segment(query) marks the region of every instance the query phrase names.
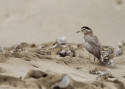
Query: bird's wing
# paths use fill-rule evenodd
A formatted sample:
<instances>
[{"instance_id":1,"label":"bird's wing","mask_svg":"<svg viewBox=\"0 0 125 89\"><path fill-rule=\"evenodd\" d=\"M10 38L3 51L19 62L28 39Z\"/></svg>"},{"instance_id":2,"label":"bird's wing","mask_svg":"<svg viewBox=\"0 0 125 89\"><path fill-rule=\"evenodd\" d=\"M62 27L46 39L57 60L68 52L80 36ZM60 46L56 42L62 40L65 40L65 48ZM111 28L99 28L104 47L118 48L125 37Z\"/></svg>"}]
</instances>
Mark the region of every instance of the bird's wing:
<instances>
[{"instance_id":1,"label":"bird's wing","mask_svg":"<svg viewBox=\"0 0 125 89\"><path fill-rule=\"evenodd\" d=\"M87 43L94 45L98 47L101 47L101 43L100 42L96 36L92 34L88 34L90 35L85 35L84 38L85 42L89 42Z\"/></svg>"},{"instance_id":2,"label":"bird's wing","mask_svg":"<svg viewBox=\"0 0 125 89\"><path fill-rule=\"evenodd\" d=\"M101 46L100 42L96 36L92 35L85 35L84 37L85 43L84 41L83 45L88 51L99 59L101 59Z\"/></svg>"}]
</instances>

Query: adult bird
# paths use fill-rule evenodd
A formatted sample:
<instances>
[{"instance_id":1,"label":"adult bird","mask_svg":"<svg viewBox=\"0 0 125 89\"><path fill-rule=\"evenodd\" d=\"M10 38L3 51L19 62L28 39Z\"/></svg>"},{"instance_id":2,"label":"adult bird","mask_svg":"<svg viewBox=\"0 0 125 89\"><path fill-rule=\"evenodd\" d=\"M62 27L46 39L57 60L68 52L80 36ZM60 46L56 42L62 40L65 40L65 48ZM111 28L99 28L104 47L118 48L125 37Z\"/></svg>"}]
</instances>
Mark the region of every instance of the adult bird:
<instances>
[{"instance_id":1,"label":"adult bird","mask_svg":"<svg viewBox=\"0 0 125 89\"><path fill-rule=\"evenodd\" d=\"M81 31L77 31L77 33L82 32L84 34L83 39L83 43L82 43L84 48L92 54L94 55L94 64L95 62L95 56L100 62L101 64L103 61L101 57L101 44L97 37L94 35L92 30L90 30L92 29L86 26L85 26L81 28ZM89 61L90 59L90 53L89 55Z\"/></svg>"}]
</instances>

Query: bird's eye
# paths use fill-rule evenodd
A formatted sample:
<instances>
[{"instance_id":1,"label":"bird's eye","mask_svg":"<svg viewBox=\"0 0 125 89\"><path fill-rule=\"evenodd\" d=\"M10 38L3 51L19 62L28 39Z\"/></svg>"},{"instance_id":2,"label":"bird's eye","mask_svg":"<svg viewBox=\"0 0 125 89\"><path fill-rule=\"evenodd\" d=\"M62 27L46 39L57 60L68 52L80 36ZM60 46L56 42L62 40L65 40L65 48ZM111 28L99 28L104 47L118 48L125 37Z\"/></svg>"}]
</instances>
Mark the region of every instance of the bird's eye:
<instances>
[{"instance_id":1,"label":"bird's eye","mask_svg":"<svg viewBox=\"0 0 125 89\"><path fill-rule=\"evenodd\" d=\"M86 28L82 28L81 31L84 31L85 29Z\"/></svg>"},{"instance_id":2,"label":"bird's eye","mask_svg":"<svg viewBox=\"0 0 125 89\"><path fill-rule=\"evenodd\" d=\"M85 29L81 29L82 33L84 30Z\"/></svg>"}]
</instances>

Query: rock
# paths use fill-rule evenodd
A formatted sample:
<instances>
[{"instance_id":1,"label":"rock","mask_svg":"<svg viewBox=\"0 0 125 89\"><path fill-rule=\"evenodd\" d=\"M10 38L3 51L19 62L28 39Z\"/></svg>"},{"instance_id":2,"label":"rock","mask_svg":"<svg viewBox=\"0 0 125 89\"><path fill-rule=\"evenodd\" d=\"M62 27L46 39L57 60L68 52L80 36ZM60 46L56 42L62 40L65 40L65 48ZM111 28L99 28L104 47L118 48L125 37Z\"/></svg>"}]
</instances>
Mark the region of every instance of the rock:
<instances>
[{"instance_id":1,"label":"rock","mask_svg":"<svg viewBox=\"0 0 125 89\"><path fill-rule=\"evenodd\" d=\"M59 44L66 44L66 37L63 36L59 38L57 40L58 45Z\"/></svg>"},{"instance_id":2,"label":"rock","mask_svg":"<svg viewBox=\"0 0 125 89\"><path fill-rule=\"evenodd\" d=\"M62 88L67 88L65 87L69 86L71 80L69 75L65 74L63 74L60 80L54 84L52 85L51 89L55 89L55 87L59 87L59 89Z\"/></svg>"}]
</instances>

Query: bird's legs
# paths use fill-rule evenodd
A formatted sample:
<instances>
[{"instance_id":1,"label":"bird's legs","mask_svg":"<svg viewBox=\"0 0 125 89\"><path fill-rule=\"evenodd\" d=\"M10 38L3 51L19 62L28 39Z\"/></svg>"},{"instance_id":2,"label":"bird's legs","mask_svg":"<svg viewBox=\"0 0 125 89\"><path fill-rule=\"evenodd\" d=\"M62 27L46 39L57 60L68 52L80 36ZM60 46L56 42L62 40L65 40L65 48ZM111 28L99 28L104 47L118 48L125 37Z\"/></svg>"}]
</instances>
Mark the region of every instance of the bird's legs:
<instances>
[{"instance_id":1,"label":"bird's legs","mask_svg":"<svg viewBox=\"0 0 125 89\"><path fill-rule=\"evenodd\" d=\"M89 71L90 69L90 53L88 53L88 57L89 63Z\"/></svg>"},{"instance_id":2,"label":"bird's legs","mask_svg":"<svg viewBox=\"0 0 125 89\"><path fill-rule=\"evenodd\" d=\"M94 55L94 68L95 66L95 61L96 57Z\"/></svg>"}]
</instances>

